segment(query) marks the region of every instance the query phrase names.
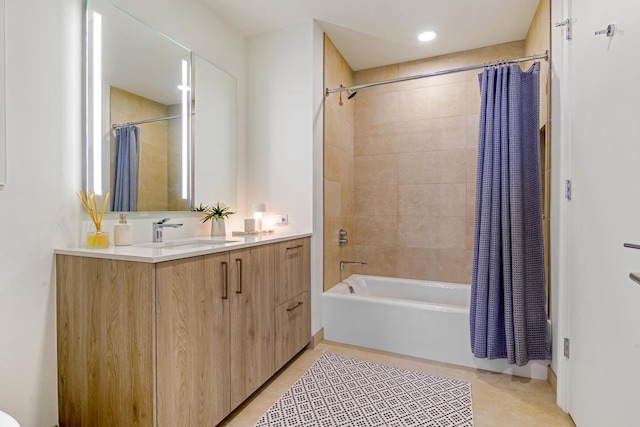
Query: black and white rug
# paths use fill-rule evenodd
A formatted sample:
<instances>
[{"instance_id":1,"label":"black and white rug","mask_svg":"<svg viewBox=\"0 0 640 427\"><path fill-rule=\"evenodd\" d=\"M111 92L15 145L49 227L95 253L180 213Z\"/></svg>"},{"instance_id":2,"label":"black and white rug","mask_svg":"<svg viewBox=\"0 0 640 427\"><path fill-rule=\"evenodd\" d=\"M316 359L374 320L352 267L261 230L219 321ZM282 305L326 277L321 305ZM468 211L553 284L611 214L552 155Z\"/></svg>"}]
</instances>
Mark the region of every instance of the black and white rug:
<instances>
[{"instance_id":1,"label":"black and white rug","mask_svg":"<svg viewBox=\"0 0 640 427\"><path fill-rule=\"evenodd\" d=\"M260 418L255 427L290 427L309 426L334 427L341 426L358 427L385 426L473 427L471 388L469 383L373 363L331 353L325 351L305 374Z\"/></svg>"}]
</instances>

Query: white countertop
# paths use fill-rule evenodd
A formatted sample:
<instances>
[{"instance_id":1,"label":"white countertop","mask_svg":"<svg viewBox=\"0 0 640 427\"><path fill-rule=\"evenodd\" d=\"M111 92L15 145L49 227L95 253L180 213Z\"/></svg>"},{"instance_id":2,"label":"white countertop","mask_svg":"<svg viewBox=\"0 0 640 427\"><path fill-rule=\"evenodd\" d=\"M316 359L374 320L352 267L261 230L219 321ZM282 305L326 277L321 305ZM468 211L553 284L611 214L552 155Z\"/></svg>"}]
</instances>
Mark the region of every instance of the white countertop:
<instances>
[{"instance_id":1,"label":"white countertop","mask_svg":"<svg viewBox=\"0 0 640 427\"><path fill-rule=\"evenodd\" d=\"M55 254L129 261L152 263L156 263L216 253L307 237L311 236L311 233L275 233L273 234L238 236L211 236L195 237L173 240L169 240L155 244L148 242L135 243L130 246L113 246L113 241L109 247L101 249L75 248L59 248L54 250ZM222 239L227 243L221 243Z\"/></svg>"}]
</instances>

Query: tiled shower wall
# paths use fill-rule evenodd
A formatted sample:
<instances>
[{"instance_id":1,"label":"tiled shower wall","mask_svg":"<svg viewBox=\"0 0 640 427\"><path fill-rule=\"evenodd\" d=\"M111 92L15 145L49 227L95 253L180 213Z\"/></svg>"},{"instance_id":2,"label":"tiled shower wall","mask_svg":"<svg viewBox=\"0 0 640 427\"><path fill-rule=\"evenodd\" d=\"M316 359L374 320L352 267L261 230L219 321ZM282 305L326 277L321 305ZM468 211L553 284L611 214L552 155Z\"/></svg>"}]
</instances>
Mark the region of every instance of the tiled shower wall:
<instances>
[{"instance_id":1,"label":"tiled shower wall","mask_svg":"<svg viewBox=\"0 0 640 427\"><path fill-rule=\"evenodd\" d=\"M351 267L347 267L343 272L339 268L339 260L352 260L352 244L340 247L338 243L338 230L343 227L349 234L346 238L352 241L354 205L354 102L343 97L343 106L339 105L339 94L334 93L325 99L324 110L324 256L324 289L327 290L352 273ZM343 86L353 85L353 72L347 63L328 37L325 36L324 81L325 87L332 88Z\"/></svg>"},{"instance_id":2,"label":"tiled shower wall","mask_svg":"<svg viewBox=\"0 0 640 427\"><path fill-rule=\"evenodd\" d=\"M369 264L354 271L367 274L470 284L472 267L478 127L480 104L477 70L362 89L355 99L354 171L355 175L354 203L353 258ZM371 82L461 67L523 56L524 41L515 42L356 72L354 76L355 84Z\"/></svg>"},{"instance_id":3,"label":"tiled shower wall","mask_svg":"<svg viewBox=\"0 0 640 427\"><path fill-rule=\"evenodd\" d=\"M337 93L325 99L325 290L354 273L465 283L471 283L478 129L480 103L477 70L468 72L360 89L356 97L350 100L343 96L343 106L339 106ZM415 61L353 72L329 39L325 37L325 87L366 83L542 53L549 48L549 1L542 0L525 40ZM547 118L548 64L541 60L541 81L540 126L544 126ZM339 260L367 261L366 267L348 267L339 272ZM348 230L349 245L339 249L337 231L340 227Z\"/></svg>"}]
</instances>

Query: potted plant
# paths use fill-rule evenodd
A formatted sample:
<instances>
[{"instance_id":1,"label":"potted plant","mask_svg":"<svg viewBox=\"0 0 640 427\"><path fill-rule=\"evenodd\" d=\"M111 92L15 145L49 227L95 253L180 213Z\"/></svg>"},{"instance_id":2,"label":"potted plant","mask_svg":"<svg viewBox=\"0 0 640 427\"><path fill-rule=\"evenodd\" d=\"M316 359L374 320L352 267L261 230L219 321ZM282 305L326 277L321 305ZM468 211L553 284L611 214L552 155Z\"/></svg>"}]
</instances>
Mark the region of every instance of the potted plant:
<instances>
[{"instance_id":1,"label":"potted plant","mask_svg":"<svg viewBox=\"0 0 640 427\"><path fill-rule=\"evenodd\" d=\"M209 220L212 220L211 227L211 236L226 236L225 219L230 215L236 213L230 211L230 207L219 203L218 201L215 206L208 207L204 212L206 212L206 214L202 221L203 223Z\"/></svg>"}]
</instances>

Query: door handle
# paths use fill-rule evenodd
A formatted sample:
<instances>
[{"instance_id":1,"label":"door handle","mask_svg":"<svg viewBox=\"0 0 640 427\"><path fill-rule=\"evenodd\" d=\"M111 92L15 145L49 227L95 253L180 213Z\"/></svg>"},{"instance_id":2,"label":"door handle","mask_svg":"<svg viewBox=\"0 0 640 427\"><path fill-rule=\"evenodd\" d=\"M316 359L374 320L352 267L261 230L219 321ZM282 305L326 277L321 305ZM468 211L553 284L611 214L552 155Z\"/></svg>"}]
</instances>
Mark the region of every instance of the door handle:
<instances>
[{"instance_id":1,"label":"door handle","mask_svg":"<svg viewBox=\"0 0 640 427\"><path fill-rule=\"evenodd\" d=\"M238 294L242 294L242 259L236 259L237 272L238 286L238 290L235 292Z\"/></svg>"},{"instance_id":2,"label":"door handle","mask_svg":"<svg viewBox=\"0 0 640 427\"><path fill-rule=\"evenodd\" d=\"M288 312L290 312L297 308L303 304L303 302L299 302L294 306L285 310Z\"/></svg>"},{"instance_id":3,"label":"door handle","mask_svg":"<svg viewBox=\"0 0 640 427\"><path fill-rule=\"evenodd\" d=\"M226 262L222 262L221 265L222 265L223 273L223 286L224 292L222 298L223 299L228 299L228 263Z\"/></svg>"}]
</instances>

